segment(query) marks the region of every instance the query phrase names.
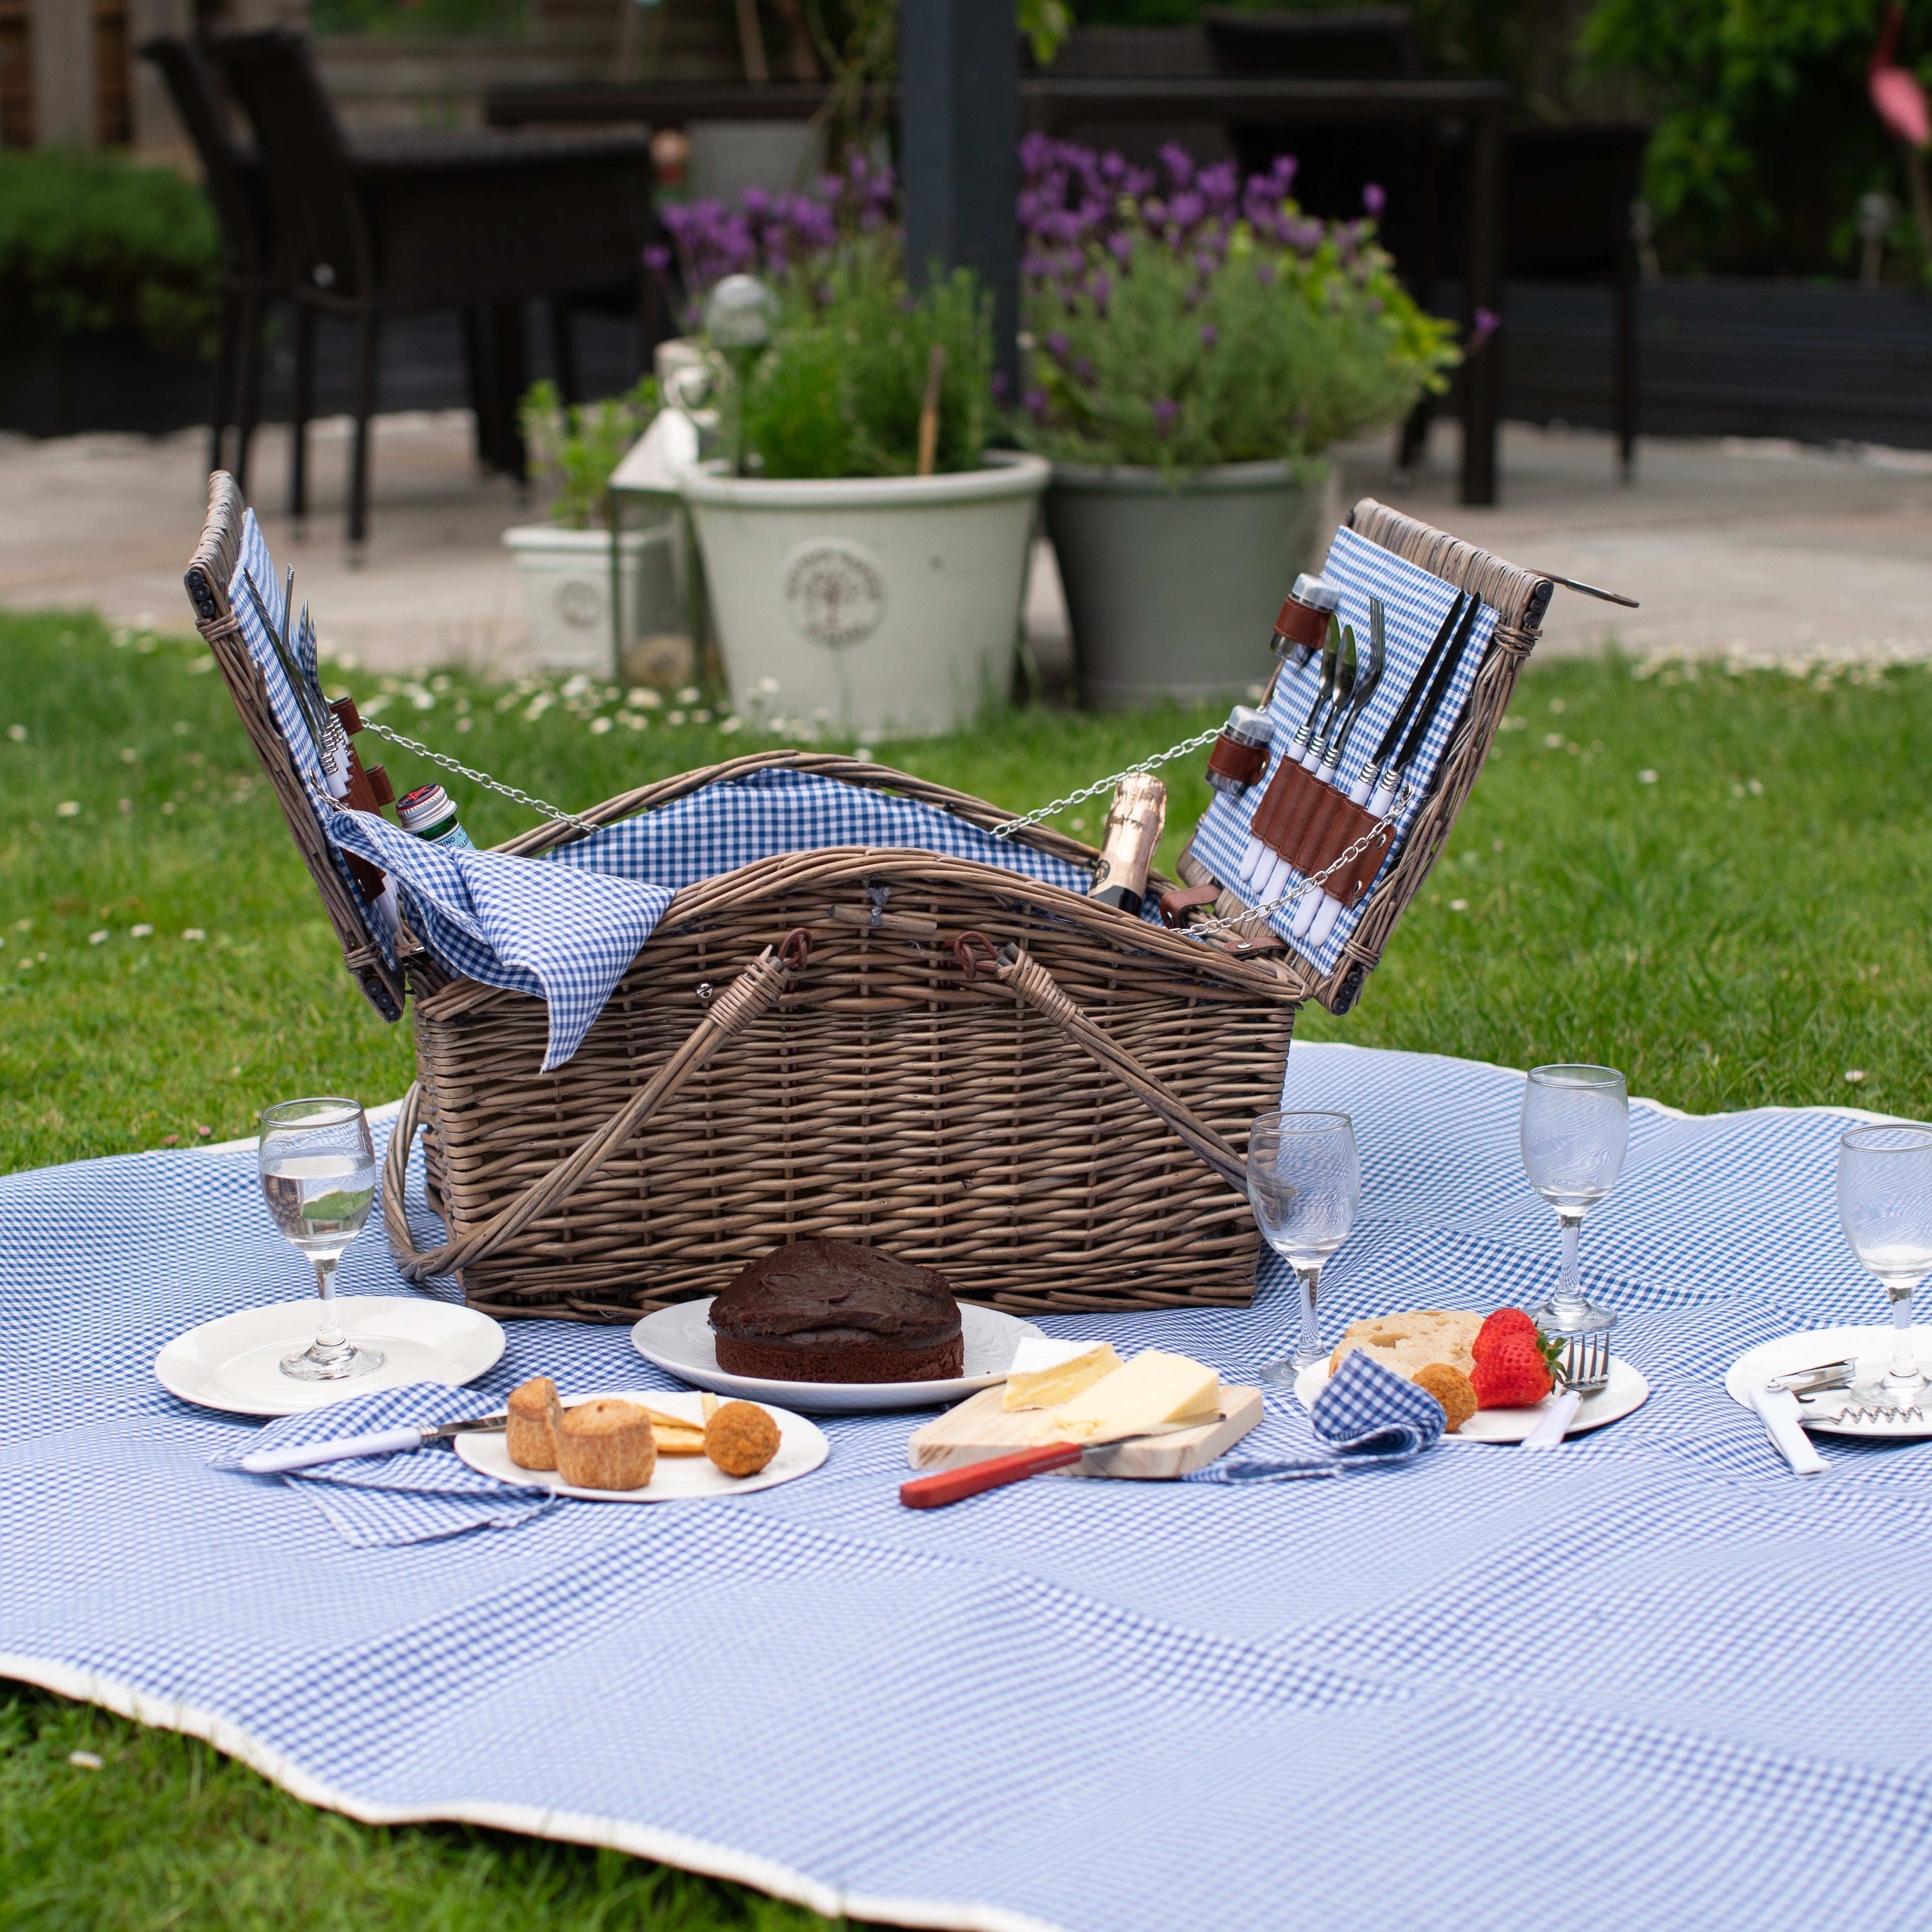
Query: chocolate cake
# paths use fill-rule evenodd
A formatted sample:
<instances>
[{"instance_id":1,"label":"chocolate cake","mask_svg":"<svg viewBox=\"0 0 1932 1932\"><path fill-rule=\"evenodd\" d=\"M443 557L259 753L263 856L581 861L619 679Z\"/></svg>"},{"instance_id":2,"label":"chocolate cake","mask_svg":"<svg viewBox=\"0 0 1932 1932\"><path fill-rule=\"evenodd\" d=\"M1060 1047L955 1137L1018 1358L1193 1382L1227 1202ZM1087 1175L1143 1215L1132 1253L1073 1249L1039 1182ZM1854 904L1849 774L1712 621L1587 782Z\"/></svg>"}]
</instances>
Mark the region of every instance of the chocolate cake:
<instances>
[{"instance_id":1,"label":"chocolate cake","mask_svg":"<svg viewBox=\"0 0 1932 1932\"><path fill-rule=\"evenodd\" d=\"M944 1276L877 1250L820 1238L781 1247L748 1264L710 1306L718 1366L728 1372L778 1382L882 1383L949 1378L963 1372L963 1339L959 1308Z\"/></svg>"}]
</instances>

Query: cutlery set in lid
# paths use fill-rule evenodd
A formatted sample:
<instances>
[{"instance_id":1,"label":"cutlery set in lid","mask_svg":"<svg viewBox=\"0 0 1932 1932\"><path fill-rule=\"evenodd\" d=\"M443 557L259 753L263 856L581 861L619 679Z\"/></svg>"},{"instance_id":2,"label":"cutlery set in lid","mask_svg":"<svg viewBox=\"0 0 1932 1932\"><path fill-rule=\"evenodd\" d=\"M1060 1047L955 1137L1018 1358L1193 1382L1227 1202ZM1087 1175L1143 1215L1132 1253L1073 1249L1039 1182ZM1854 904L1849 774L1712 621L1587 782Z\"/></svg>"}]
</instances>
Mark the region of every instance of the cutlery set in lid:
<instances>
[{"instance_id":1,"label":"cutlery set in lid","mask_svg":"<svg viewBox=\"0 0 1932 1932\"><path fill-rule=\"evenodd\" d=\"M1300 580L1292 604L1306 603L1308 619L1287 649L1277 638L1278 669L1262 707L1238 706L1210 760L1210 782L1217 794L1194 838L1194 855L1247 905L1259 910L1277 936L1325 972L1339 956L1370 889L1432 787L1497 622L1497 611L1482 600L1346 528L1340 530L1320 577ZM1324 634L1319 646L1310 643L1318 616Z\"/></svg>"}]
</instances>

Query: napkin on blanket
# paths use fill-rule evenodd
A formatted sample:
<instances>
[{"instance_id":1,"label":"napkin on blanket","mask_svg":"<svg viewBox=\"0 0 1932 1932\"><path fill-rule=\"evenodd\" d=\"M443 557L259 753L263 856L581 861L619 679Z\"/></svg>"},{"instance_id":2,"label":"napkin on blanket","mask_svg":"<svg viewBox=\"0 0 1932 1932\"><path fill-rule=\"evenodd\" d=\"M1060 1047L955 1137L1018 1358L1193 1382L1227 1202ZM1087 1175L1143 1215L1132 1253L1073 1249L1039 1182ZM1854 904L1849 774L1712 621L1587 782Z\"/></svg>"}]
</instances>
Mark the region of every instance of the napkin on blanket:
<instances>
[{"instance_id":1,"label":"napkin on blanket","mask_svg":"<svg viewBox=\"0 0 1932 1932\"><path fill-rule=\"evenodd\" d=\"M1442 1406L1426 1390L1358 1350L1347 1355L1313 1403L1308 1418L1316 1442L1283 1455L1216 1462L1181 1480L1234 1484L1335 1475L1408 1459L1440 1441L1448 1420Z\"/></svg>"},{"instance_id":2,"label":"napkin on blanket","mask_svg":"<svg viewBox=\"0 0 1932 1932\"><path fill-rule=\"evenodd\" d=\"M553 1507L557 1498L544 1491L512 1486L472 1469L446 1447L434 1444L414 1451L353 1458L256 1480L299 1485L346 1542L358 1546L391 1546L437 1540L477 1528L514 1526ZM373 1392L272 1422L261 1430L208 1460L212 1468L238 1471L243 1458L257 1450L308 1444L403 1426L428 1427L486 1412L490 1405L470 1390L424 1382Z\"/></svg>"}]
</instances>

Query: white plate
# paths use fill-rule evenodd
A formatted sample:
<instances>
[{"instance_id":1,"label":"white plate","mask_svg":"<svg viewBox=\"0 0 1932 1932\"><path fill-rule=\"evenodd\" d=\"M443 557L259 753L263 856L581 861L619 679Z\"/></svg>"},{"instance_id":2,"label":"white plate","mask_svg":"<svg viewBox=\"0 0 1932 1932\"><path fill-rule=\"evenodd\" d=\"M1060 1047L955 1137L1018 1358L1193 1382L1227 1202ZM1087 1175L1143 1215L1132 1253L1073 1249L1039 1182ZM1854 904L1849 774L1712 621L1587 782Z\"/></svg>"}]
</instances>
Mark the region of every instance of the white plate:
<instances>
[{"instance_id":1,"label":"white plate","mask_svg":"<svg viewBox=\"0 0 1932 1932\"><path fill-rule=\"evenodd\" d=\"M300 1383L280 1374L280 1360L315 1340L320 1302L312 1297L243 1310L191 1329L167 1343L154 1358L154 1373L164 1388L184 1401L232 1413L272 1418L303 1412L352 1396L421 1381L462 1386L491 1368L504 1351L505 1333L494 1318L460 1306L422 1297L336 1297L335 1305L347 1337L382 1350L384 1366L368 1375L340 1381Z\"/></svg>"},{"instance_id":2,"label":"white plate","mask_svg":"<svg viewBox=\"0 0 1932 1932\"><path fill-rule=\"evenodd\" d=\"M1583 1400L1565 1436L1574 1436L1620 1419L1640 1407L1648 1398L1650 1387L1642 1375L1625 1361L1613 1357L1607 1386ZM1525 1438L1543 1415L1544 1404L1528 1407L1480 1410L1458 1430L1444 1436L1444 1442L1514 1443ZM1294 1394L1305 1407L1310 1407L1329 1378L1325 1361L1301 1372L1294 1382Z\"/></svg>"},{"instance_id":3,"label":"white plate","mask_svg":"<svg viewBox=\"0 0 1932 1932\"><path fill-rule=\"evenodd\" d=\"M1858 1380L1876 1381L1888 1370L1894 1331L1889 1324L1838 1327L1792 1334L1760 1345L1740 1356L1726 1373L1726 1391L1744 1406L1750 1407L1749 1388L1778 1376L1849 1358L1858 1363ZM1801 1422L1808 1430L1876 1439L1910 1440L1932 1436L1932 1420L1913 1422L1851 1422L1812 1417L1801 1402ZM1914 1325L1912 1339L1922 1366L1932 1360L1932 1327Z\"/></svg>"},{"instance_id":4,"label":"white plate","mask_svg":"<svg viewBox=\"0 0 1932 1932\"><path fill-rule=\"evenodd\" d=\"M830 1452L827 1439L814 1424L784 1408L760 1403L779 1427L782 1442L772 1461L756 1475L735 1478L717 1467L707 1456L658 1456L650 1483L640 1490L626 1491L596 1490L568 1486L556 1472L524 1469L511 1462L504 1432L466 1432L453 1438L455 1452L472 1468L502 1480L543 1487L557 1495L601 1502L647 1503L747 1493L786 1482L820 1467ZM702 1397L693 1392L614 1388L572 1398L567 1408L602 1395L638 1402L670 1414L702 1422Z\"/></svg>"},{"instance_id":5,"label":"white plate","mask_svg":"<svg viewBox=\"0 0 1932 1932\"><path fill-rule=\"evenodd\" d=\"M708 1318L710 1298L674 1305L643 1318L631 1330L632 1344L646 1360L700 1388L761 1402L789 1402L809 1412L829 1413L876 1412L950 1404L1004 1378L1020 1340L1042 1333L1035 1324L1000 1311L962 1304L963 1373L957 1378L911 1382L844 1384L781 1381L733 1375L719 1368Z\"/></svg>"}]
</instances>

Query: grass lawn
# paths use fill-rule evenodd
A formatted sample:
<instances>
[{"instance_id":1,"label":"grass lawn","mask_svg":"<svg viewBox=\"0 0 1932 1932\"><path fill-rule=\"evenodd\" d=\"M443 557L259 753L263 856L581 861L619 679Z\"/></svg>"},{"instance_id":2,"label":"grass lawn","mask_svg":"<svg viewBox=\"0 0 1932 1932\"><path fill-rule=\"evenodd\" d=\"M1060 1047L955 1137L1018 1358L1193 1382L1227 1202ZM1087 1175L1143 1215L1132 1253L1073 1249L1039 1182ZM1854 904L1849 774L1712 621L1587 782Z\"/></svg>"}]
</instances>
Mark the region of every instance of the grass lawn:
<instances>
[{"instance_id":1,"label":"grass lawn","mask_svg":"<svg viewBox=\"0 0 1932 1932\"><path fill-rule=\"evenodd\" d=\"M1906 668L1860 679L1670 668L1645 678L1611 661L1533 670L1440 867L1349 1016L1304 1016L1302 1034L1523 1064L1562 1058L1622 1066L1634 1091L1694 1111L1837 1101L1918 1118L1932 1112L1924 1042L1932 1009L1932 672ZM108 634L89 617L0 614L0 1155L8 1168L245 1133L268 1100L320 1090L391 1100L410 1078L409 1022L385 1028L353 989L219 680L193 640ZM0 1927L464 1926L530 1917L559 1928L792 1924L809 1917L743 1892L604 1855L454 1828L372 1831L302 1807L200 1745L18 1689L0 1700ZM593 726L616 706L441 677L387 692L359 672L329 677L392 724L542 796L573 806L766 742L660 707L644 730ZM878 748L881 760L1024 809L1212 722L1194 712L1103 720L1027 709L953 739ZM1166 772L1172 800L1164 866L1208 801L1198 755ZM515 806L458 786L466 824L482 844L527 823ZM398 790L438 774L404 753L386 754ZM1104 800L1061 821L1092 836ZM103 1757L99 1772L68 1765L76 1748Z\"/></svg>"}]
</instances>

